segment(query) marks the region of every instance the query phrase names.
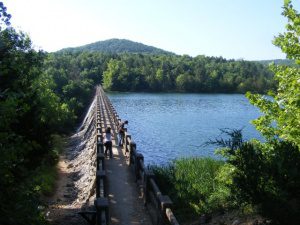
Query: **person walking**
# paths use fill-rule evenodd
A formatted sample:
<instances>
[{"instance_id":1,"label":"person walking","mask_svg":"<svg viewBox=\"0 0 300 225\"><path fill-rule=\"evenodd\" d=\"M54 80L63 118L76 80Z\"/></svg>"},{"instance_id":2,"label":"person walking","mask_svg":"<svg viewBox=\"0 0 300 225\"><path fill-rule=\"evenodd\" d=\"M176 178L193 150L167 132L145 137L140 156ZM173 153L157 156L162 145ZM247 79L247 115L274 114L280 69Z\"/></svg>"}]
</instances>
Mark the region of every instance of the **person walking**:
<instances>
[{"instance_id":1,"label":"person walking","mask_svg":"<svg viewBox=\"0 0 300 225\"><path fill-rule=\"evenodd\" d=\"M112 157L112 139L111 128L109 127L107 127L105 131L104 138L105 154L105 156L107 156L107 152L109 151L109 155L111 159Z\"/></svg>"},{"instance_id":2,"label":"person walking","mask_svg":"<svg viewBox=\"0 0 300 225\"><path fill-rule=\"evenodd\" d=\"M118 144L119 146L123 146L125 133L125 128L126 130L125 125L129 124L128 123L128 122L126 119L125 121L121 121L118 127Z\"/></svg>"}]
</instances>

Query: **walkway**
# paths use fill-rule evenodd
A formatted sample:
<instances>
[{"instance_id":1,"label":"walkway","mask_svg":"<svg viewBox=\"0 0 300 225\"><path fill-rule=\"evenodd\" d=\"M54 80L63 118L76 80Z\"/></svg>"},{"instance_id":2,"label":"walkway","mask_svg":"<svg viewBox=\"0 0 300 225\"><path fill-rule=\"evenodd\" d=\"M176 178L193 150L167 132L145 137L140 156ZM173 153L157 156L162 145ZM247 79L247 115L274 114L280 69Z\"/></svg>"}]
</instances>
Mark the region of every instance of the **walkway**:
<instances>
[{"instance_id":1,"label":"walkway","mask_svg":"<svg viewBox=\"0 0 300 225\"><path fill-rule=\"evenodd\" d=\"M130 167L128 167L128 162L122 151L120 147L113 145L113 159L108 159L106 164L107 168L108 183L109 203L111 220L111 224L119 224L130 225L143 224L148 225L152 224L146 208L144 206L142 197L140 191L138 190L134 175L132 172Z\"/></svg>"},{"instance_id":2,"label":"walkway","mask_svg":"<svg viewBox=\"0 0 300 225\"><path fill-rule=\"evenodd\" d=\"M103 133L107 126L110 126L114 135L113 142L113 156L112 160L107 157L105 161L107 178L108 188L109 207L111 224L134 225L140 224L143 225L152 225L151 220L146 208L144 205L142 197L142 193L137 186L132 168L128 166L129 161L121 147L118 146L117 133L117 125L113 116L112 109L102 93L99 100L99 105L104 107L100 108L101 119L101 123L105 125L101 127Z\"/></svg>"}]
</instances>

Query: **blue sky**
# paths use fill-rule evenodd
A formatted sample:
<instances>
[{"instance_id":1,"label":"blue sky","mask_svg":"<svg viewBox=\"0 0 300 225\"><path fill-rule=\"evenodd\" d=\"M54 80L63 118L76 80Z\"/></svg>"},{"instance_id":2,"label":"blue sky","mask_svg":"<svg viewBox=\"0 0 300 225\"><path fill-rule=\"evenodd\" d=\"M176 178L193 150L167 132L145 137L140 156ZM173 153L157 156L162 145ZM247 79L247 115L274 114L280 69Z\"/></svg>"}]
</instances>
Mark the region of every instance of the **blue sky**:
<instances>
[{"instance_id":1,"label":"blue sky","mask_svg":"<svg viewBox=\"0 0 300 225\"><path fill-rule=\"evenodd\" d=\"M67 47L73 47L112 38L123 38L164 49L179 54L215 56L221 56L228 59L238 59L253 60L285 58L279 49L272 44L273 37L284 31L287 20L281 15L283 0L25 0L5 0L4 2L12 16L11 22L13 26L28 33L36 47L51 52ZM300 2L293 1L295 8L299 9Z\"/></svg>"}]
</instances>

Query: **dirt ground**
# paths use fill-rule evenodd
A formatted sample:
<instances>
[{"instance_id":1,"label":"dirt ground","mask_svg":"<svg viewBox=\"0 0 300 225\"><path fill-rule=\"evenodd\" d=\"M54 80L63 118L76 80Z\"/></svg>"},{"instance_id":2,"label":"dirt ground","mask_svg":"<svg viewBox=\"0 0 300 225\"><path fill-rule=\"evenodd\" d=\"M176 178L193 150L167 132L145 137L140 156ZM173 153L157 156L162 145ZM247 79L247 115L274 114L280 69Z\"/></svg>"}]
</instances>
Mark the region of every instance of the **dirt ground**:
<instances>
[{"instance_id":1,"label":"dirt ground","mask_svg":"<svg viewBox=\"0 0 300 225\"><path fill-rule=\"evenodd\" d=\"M76 204L76 192L74 189L73 181L73 177L68 167L69 165L68 161L66 160L64 156L61 156L58 165L58 178L55 187L55 191L52 196L44 197L44 202L48 205L46 209L46 217L49 222L54 225L71 224L85 225L89 224L77 213L81 210L82 204Z\"/></svg>"}]
</instances>

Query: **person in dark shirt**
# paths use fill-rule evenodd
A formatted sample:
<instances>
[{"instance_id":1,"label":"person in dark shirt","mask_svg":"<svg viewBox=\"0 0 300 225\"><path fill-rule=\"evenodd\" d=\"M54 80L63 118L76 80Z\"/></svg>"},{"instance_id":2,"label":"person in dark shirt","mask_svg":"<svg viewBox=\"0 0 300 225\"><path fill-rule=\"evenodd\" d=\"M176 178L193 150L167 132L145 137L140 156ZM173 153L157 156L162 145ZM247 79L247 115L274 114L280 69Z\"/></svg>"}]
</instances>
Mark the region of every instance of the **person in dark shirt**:
<instances>
[{"instance_id":1,"label":"person in dark shirt","mask_svg":"<svg viewBox=\"0 0 300 225\"><path fill-rule=\"evenodd\" d=\"M128 123L128 122L126 119L125 121L121 121L118 127L118 136L119 136L118 138L118 142L119 146L123 146L124 141L125 129L125 125L129 124Z\"/></svg>"}]
</instances>

